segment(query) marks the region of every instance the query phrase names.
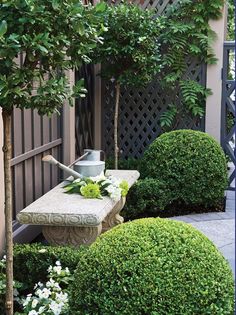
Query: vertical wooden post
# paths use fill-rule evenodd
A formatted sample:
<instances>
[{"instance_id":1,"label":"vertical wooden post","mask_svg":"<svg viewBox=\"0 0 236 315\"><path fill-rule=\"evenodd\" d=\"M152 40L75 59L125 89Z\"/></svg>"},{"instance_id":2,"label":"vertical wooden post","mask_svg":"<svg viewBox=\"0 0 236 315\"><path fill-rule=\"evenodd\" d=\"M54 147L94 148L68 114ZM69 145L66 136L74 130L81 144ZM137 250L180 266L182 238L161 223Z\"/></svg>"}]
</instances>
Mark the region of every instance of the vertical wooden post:
<instances>
[{"instance_id":1,"label":"vertical wooden post","mask_svg":"<svg viewBox=\"0 0 236 315\"><path fill-rule=\"evenodd\" d=\"M101 140L102 134L102 94L101 96L102 90L102 86L100 74L101 70L101 64L96 64L94 67L94 149L102 149L102 138ZM99 0L93 0L93 5L95 5L101 1Z\"/></svg>"},{"instance_id":2,"label":"vertical wooden post","mask_svg":"<svg viewBox=\"0 0 236 315\"><path fill-rule=\"evenodd\" d=\"M63 117L62 122L63 120L63 162L66 166L67 165L71 164L75 159L75 107L68 106L68 104L65 104L63 108ZM71 71L67 71L67 74L69 82L71 87L74 85L75 81L75 75L74 71L69 70Z\"/></svg>"},{"instance_id":3,"label":"vertical wooden post","mask_svg":"<svg viewBox=\"0 0 236 315\"><path fill-rule=\"evenodd\" d=\"M6 292L5 305L6 315L13 315L13 235L12 222L13 224L12 215L12 183L11 168L10 163L12 155L11 138L11 111L3 109L2 113L4 138L3 144L4 168L4 173L5 195L4 193L5 201L5 207L4 205L5 213L5 225L6 233L5 231L6 241Z\"/></svg>"},{"instance_id":4,"label":"vertical wooden post","mask_svg":"<svg viewBox=\"0 0 236 315\"><path fill-rule=\"evenodd\" d=\"M1 149L3 146L3 128L2 119L0 119L0 188L1 186L0 193L0 257L2 253L5 246L5 233L4 206L4 179L3 160L3 152ZM1 112L1 108L0 111L0 116L2 115Z\"/></svg>"},{"instance_id":5,"label":"vertical wooden post","mask_svg":"<svg viewBox=\"0 0 236 315\"><path fill-rule=\"evenodd\" d=\"M213 45L213 47L216 57L218 60L217 64L207 66L207 88L210 88L213 94L207 98L206 103L205 131L216 139L220 144L221 134L221 112L222 90L222 80L223 56L223 48L225 37L226 37L227 23L226 4L222 12L222 18L218 20L211 20L209 23L213 31L217 34L217 38Z\"/></svg>"},{"instance_id":6,"label":"vertical wooden post","mask_svg":"<svg viewBox=\"0 0 236 315\"><path fill-rule=\"evenodd\" d=\"M101 66L102 65L98 64L94 66L94 92L95 90L94 97L94 148L97 149L101 149L102 147L102 143L101 139L102 135L102 121L101 123L102 117L102 108L101 89L101 78L99 74L101 70Z\"/></svg>"}]
</instances>

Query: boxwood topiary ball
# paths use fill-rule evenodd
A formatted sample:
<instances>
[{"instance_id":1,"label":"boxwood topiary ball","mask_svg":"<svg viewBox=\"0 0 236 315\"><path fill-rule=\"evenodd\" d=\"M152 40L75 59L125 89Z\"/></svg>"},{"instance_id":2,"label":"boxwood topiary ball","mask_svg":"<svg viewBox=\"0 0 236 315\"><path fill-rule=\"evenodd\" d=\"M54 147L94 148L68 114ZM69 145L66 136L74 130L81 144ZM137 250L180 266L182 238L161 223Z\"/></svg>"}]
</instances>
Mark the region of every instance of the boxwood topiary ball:
<instances>
[{"instance_id":1,"label":"boxwood topiary ball","mask_svg":"<svg viewBox=\"0 0 236 315\"><path fill-rule=\"evenodd\" d=\"M224 192L227 187L227 165L224 153L220 146L212 137L205 133L191 130L178 130L162 134L149 147L144 154L141 171L145 177L149 177L156 178L161 181L165 182L168 188L173 191L175 195L175 199L185 204L211 206L219 203L224 198Z\"/></svg>"},{"instance_id":2,"label":"boxwood topiary ball","mask_svg":"<svg viewBox=\"0 0 236 315\"><path fill-rule=\"evenodd\" d=\"M188 224L166 219L157 219L149 218L134 221L120 225L102 235L80 258L80 262L75 273L75 279L71 288L70 311L73 315L187 315L232 315L234 302L234 286L232 273L228 264L210 240Z\"/></svg>"}]
</instances>

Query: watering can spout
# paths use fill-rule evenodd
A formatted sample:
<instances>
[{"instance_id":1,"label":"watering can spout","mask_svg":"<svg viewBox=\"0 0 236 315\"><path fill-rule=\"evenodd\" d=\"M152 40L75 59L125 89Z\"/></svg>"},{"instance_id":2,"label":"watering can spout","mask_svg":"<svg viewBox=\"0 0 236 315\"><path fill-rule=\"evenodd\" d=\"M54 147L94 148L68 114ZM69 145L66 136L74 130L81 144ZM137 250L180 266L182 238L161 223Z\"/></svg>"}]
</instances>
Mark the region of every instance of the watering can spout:
<instances>
[{"instance_id":1,"label":"watering can spout","mask_svg":"<svg viewBox=\"0 0 236 315\"><path fill-rule=\"evenodd\" d=\"M61 169L66 172L70 175L74 177L75 179L84 177L79 173L75 171L69 167L68 167L56 160L53 156L49 155L47 155L42 158L43 163L44 162L46 162L52 165L56 165L57 166Z\"/></svg>"}]
</instances>

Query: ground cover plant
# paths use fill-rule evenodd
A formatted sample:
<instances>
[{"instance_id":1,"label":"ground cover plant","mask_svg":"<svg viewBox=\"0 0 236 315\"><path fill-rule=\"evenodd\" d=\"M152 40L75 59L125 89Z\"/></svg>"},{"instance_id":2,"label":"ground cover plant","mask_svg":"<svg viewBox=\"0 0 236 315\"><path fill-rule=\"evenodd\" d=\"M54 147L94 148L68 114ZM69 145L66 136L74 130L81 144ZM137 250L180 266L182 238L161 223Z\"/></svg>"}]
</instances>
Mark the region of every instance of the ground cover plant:
<instances>
[{"instance_id":1,"label":"ground cover plant","mask_svg":"<svg viewBox=\"0 0 236 315\"><path fill-rule=\"evenodd\" d=\"M78 249L72 247L64 246L46 246L37 242L32 244L20 244L14 246L14 278L23 283L28 290L32 290L34 286L38 281L45 282L47 278L47 270L50 265L55 265L56 261L60 261L62 265L69 268L71 272L74 272L79 261L79 252L86 250L86 248L82 246Z\"/></svg>"},{"instance_id":2,"label":"ground cover plant","mask_svg":"<svg viewBox=\"0 0 236 315\"><path fill-rule=\"evenodd\" d=\"M72 281L73 275L79 261L80 253L88 248L82 246L78 249L66 246L61 247L59 246L50 246L39 243L35 243L31 244L18 244L14 246L14 288L19 291L14 290L17 295L17 299L15 299L15 311L23 311L22 302L28 295L37 290L33 289L38 282L46 284L51 278L58 283L63 291L63 295L66 292L69 282ZM5 262L0 260L0 314L5 314L4 309L4 297L6 290ZM38 299L44 295L40 294L36 299ZM52 277L49 274L49 269L51 269ZM26 301L33 301L32 297ZM41 306L38 303L38 308ZM62 272L63 269L66 272ZM68 269L70 273L67 272ZM58 263L59 260L60 266ZM53 298L54 294L51 298ZM48 300L48 302L52 303Z\"/></svg>"},{"instance_id":3,"label":"ground cover plant","mask_svg":"<svg viewBox=\"0 0 236 315\"><path fill-rule=\"evenodd\" d=\"M82 314L104 315L117 314L128 315L132 314L143 315L199 314L232 315L234 304L234 286L232 272L227 262L213 244L202 234L188 224L165 219L141 219L120 225L104 234L81 256L80 263L75 273L75 279L71 287L70 314L77 315Z\"/></svg>"},{"instance_id":4,"label":"ground cover plant","mask_svg":"<svg viewBox=\"0 0 236 315\"><path fill-rule=\"evenodd\" d=\"M70 86L64 71L80 67L82 63L91 61L88 56L101 39L100 35L104 30L99 14L104 10L100 4L96 7L86 6L77 1L69 0L62 1L56 0L51 1L29 0L3 0L0 5L0 105L2 109L4 132L4 143L3 147L4 159L5 205L6 251L7 258L6 263L7 282L6 289L6 309L7 315L13 315L13 272L12 233L11 170L10 166L11 152L11 117L14 107L35 109L42 115L56 113L66 100L72 105L74 96L85 96L83 81L79 81L72 89Z\"/></svg>"}]
</instances>

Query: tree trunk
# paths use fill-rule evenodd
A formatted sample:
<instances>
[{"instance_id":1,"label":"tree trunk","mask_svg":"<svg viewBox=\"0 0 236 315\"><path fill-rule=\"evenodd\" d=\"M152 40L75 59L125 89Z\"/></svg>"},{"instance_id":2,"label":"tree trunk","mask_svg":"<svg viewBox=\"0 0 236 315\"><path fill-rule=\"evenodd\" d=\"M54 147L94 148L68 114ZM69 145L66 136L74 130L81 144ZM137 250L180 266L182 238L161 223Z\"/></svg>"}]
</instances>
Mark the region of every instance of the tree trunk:
<instances>
[{"instance_id":1,"label":"tree trunk","mask_svg":"<svg viewBox=\"0 0 236 315\"><path fill-rule=\"evenodd\" d=\"M6 249L6 298L5 303L6 315L13 315L13 244L12 221L12 203L11 170L10 164L11 156L11 112L3 109L2 114L4 130L4 141L2 150L4 154L4 174L5 196L5 227Z\"/></svg>"},{"instance_id":2,"label":"tree trunk","mask_svg":"<svg viewBox=\"0 0 236 315\"><path fill-rule=\"evenodd\" d=\"M120 85L118 82L115 87L116 95L115 109L114 118L114 149L115 165L115 169L118 169L118 155L119 151L118 142L118 122L119 108L120 90Z\"/></svg>"}]
</instances>

